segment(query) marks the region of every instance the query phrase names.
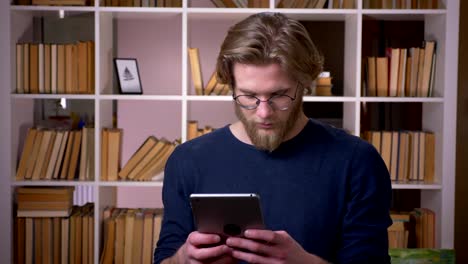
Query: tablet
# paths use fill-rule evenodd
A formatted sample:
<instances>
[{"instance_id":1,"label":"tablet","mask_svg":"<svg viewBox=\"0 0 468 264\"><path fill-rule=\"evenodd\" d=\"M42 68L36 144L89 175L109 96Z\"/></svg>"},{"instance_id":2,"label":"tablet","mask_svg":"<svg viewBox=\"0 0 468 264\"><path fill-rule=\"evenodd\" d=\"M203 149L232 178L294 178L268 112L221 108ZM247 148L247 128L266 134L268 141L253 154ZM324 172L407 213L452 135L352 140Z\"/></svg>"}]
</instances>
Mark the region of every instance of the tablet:
<instances>
[{"instance_id":1,"label":"tablet","mask_svg":"<svg viewBox=\"0 0 468 264\"><path fill-rule=\"evenodd\" d=\"M245 230L250 229L265 229L260 203L260 199L259 195L251 193L241 194L190 194L190 200L195 224L198 231L202 233L210 233L219 234L223 238L230 236L242 236Z\"/></svg>"}]
</instances>

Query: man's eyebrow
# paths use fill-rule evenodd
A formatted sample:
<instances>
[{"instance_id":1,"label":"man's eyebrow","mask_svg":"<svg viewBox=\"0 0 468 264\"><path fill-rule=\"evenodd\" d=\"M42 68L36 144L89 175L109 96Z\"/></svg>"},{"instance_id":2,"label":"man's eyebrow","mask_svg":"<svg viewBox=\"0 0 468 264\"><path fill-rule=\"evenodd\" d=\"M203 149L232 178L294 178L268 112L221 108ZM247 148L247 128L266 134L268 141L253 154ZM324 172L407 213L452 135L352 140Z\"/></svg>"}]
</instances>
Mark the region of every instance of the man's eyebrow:
<instances>
[{"instance_id":1,"label":"man's eyebrow","mask_svg":"<svg viewBox=\"0 0 468 264\"><path fill-rule=\"evenodd\" d=\"M287 91L291 89L292 88L286 88L278 87L276 90L271 93L272 94L282 94L287 92ZM249 89L245 88L241 88L237 87L237 90L242 93L249 94L256 94L255 92Z\"/></svg>"}]
</instances>

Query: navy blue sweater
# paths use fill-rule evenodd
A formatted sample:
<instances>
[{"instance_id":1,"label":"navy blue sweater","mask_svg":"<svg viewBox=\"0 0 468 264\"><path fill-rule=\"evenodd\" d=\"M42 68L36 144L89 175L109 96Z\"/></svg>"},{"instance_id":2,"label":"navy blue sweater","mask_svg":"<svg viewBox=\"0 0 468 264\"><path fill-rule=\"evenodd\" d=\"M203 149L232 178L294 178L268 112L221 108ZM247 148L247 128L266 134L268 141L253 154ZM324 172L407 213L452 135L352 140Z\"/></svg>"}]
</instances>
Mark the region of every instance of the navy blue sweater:
<instances>
[{"instance_id":1,"label":"navy blue sweater","mask_svg":"<svg viewBox=\"0 0 468 264\"><path fill-rule=\"evenodd\" d=\"M238 140L231 132L228 126L178 146L169 159L166 165L163 191L164 217L158 245L154 255L155 264L173 255L185 241L190 232L195 230L188 196L193 193L256 193L260 194L265 224L269 230L285 230L308 252L334 263L389 263L387 229L391 222L389 211L391 196L391 182L386 166L377 151L368 143L343 131L310 119L304 129L295 137L283 143L272 153L259 150Z\"/></svg>"}]
</instances>

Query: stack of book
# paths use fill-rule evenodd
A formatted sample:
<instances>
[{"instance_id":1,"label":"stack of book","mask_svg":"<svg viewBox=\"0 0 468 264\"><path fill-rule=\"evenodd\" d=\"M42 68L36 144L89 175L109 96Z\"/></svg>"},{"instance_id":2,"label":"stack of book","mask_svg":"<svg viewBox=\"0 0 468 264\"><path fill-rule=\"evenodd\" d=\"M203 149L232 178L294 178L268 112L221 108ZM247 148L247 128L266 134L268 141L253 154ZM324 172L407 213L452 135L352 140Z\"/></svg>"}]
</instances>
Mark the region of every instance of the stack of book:
<instances>
[{"instance_id":1,"label":"stack of book","mask_svg":"<svg viewBox=\"0 0 468 264\"><path fill-rule=\"evenodd\" d=\"M94 41L80 41L80 42L68 44L42 43L20 43L16 44L16 92L20 94L25 93L38 94L94 94Z\"/></svg>"},{"instance_id":2,"label":"stack of book","mask_svg":"<svg viewBox=\"0 0 468 264\"><path fill-rule=\"evenodd\" d=\"M209 126L205 126L204 128L199 128L198 125L198 121L194 120L189 120L187 126L187 140L190 140L200 136L211 132L214 130L213 127Z\"/></svg>"},{"instance_id":3,"label":"stack of book","mask_svg":"<svg viewBox=\"0 0 468 264\"><path fill-rule=\"evenodd\" d=\"M67 217L70 215L73 205L73 195L74 187L20 187L16 189L17 211L17 217Z\"/></svg>"},{"instance_id":4,"label":"stack of book","mask_svg":"<svg viewBox=\"0 0 468 264\"><path fill-rule=\"evenodd\" d=\"M152 258L160 233L162 217L162 209L132 209L108 207L104 211L103 215L104 227L104 232L103 237L104 245L100 257L100 264L125 263L141 263L148 264L152 263Z\"/></svg>"},{"instance_id":5,"label":"stack of book","mask_svg":"<svg viewBox=\"0 0 468 264\"><path fill-rule=\"evenodd\" d=\"M364 134L364 139L371 143L381 155L390 173L391 181L405 182L409 181L414 182L419 182L430 183L434 182L435 141L434 133L421 131L366 131Z\"/></svg>"},{"instance_id":6,"label":"stack of book","mask_svg":"<svg viewBox=\"0 0 468 264\"><path fill-rule=\"evenodd\" d=\"M102 180L114 181L118 180L141 181L159 181L163 179L163 171L167 160L177 145L177 142L170 142L163 138L159 139L150 135L130 158L120 171L118 166L120 162L120 150L118 146L120 146L119 140L120 140L119 132L115 131L115 133L107 136L104 135L103 144L107 144L108 148L104 147L101 166L104 170L102 174ZM107 168L105 167L107 163Z\"/></svg>"},{"instance_id":7,"label":"stack of book","mask_svg":"<svg viewBox=\"0 0 468 264\"><path fill-rule=\"evenodd\" d=\"M332 77L330 76L330 72L321 72L315 82L315 95L318 96L332 96L332 81L331 83Z\"/></svg>"},{"instance_id":8,"label":"stack of book","mask_svg":"<svg viewBox=\"0 0 468 264\"><path fill-rule=\"evenodd\" d=\"M28 131L19 163L16 176L16 180L73 180L77 179L82 180L90 180L94 179L94 128L87 128L85 127L80 130L43 129L35 128L30 128Z\"/></svg>"},{"instance_id":9,"label":"stack of book","mask_svg":"<svg viewBox=\"0 0 468 264\"><path fill-rule=\"evenodd\" d=\"M15 218L15 244L14 251L15 263L94 263L94 204L88 203L83 206L74 206L70 213L63 217L51 217L40 214L36 217L19 217ZM53 200L53 193L43 195L43 198L49 194Z\"/></svg>"},{"instance_id":10,"label":"stack of book","mask_svg":"<svg viewBox=\"0 0 468 264\"><path fill-rule=\"evenodd\" d=\"M365 96L394 97L430 97L433 95L436 55L436 41L424 41L423 47L401 48L387 48L386 57L367 57L365 71L365 77L363 81L363 93Z\"/></svg>"}]
</instances>

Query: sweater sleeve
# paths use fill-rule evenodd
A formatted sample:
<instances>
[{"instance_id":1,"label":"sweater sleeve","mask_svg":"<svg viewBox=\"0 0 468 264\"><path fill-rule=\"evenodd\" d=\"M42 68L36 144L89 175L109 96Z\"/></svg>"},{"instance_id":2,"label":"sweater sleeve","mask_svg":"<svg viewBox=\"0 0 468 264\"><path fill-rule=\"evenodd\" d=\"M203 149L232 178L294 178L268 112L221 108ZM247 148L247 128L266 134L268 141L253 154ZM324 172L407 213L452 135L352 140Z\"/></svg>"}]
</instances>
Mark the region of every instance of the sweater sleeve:
<instances>
[{"instance_id":1,"label":"sweater sleeve","mask_svg":"<svg viewBox=\"0 0 468 264\"><path fill-rule=\"evenodd\" d=\"M188 156L186 151L182 151L179 146L171 155L166 164L164 181L162 193L162 198L164 206L164 213L160 235L154 255L154 263L158 264L163 260L174 255L179 248L185 243L187 237L194 229L193 219L189 202L190 189L190 183L187 183L187 175L193 175L194 168L192 160Z\"/></svg>"},{"instance_id":2,"label":"sweater sleeve","mask_svg":"<svg viewBox=\"0 0 468 264\"><path fill-rule=\"evenodd\" d=\"M391 183L389 173L381 157L374 147L366 142L358 141L354 153L353 158L348 175L345 212L342 227L342 242L337 255L337 259L338 263L358 263L362 264L367 263L390 263L390 258L388 254L388 239L387 228L391 223L391 219L389 213L391 201Z\"/></svg>"}]
</instances>

